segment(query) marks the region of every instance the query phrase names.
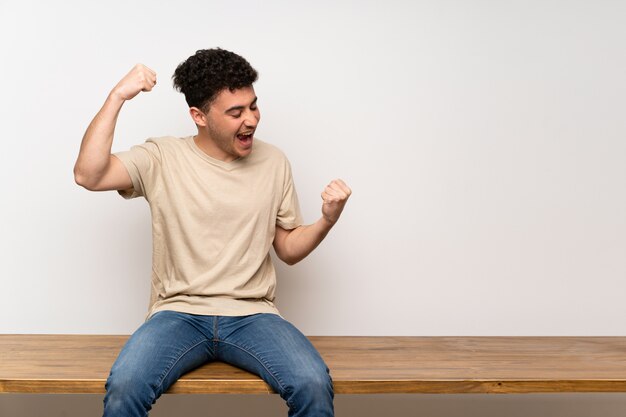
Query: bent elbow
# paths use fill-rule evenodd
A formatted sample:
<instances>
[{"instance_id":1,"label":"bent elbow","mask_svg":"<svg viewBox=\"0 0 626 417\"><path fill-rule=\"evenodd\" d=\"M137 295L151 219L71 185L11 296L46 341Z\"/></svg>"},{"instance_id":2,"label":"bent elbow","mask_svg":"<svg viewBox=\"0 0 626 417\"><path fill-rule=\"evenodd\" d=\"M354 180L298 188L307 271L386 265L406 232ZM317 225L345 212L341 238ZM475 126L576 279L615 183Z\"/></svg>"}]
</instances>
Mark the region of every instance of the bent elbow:
<instances>
[{"instance_id":1,"label":"bent elbow","mask_svg":"<svg viewBox=\"0 0 626 417\"><path fill-rule=\"evenodd\" d=\"M290 266L292 266L296 264L302 260L302 258L293 257L287 256L281 257L281 259L284 263L285 263Z\"/></svg>"},{"instance_id":2,"label":"bent elbow","mask_svg":"<svg viewBox=\"0 0 626 417\"><path fill-rule=\"evenodd\" d=\"M75 172L74 173L74 180L76 184L82 187L85 187L85 178Z\"/></svg>"},{"instance_id":3,"label":"bent elbow","mask_svg":"<svg viewBox=\"0 0 626 417\"><path fill-rule=\"evenodd\" d=\"M76 184L90 191L95 191L95 185L91 182L88 179L88 178L74 170L74 180Z\"/></svg>"},{"instance_id":4,"label":"bent elbow","mask_svg":"<svg viewBox=\"0 0 626 417\"><path fill-rule=\"evenodd\" d=\"M290 266L295 265L299 260L286 254L279 251L275 250L275 252L277 256L281 261Z\"/></svg>"}]
</instances>

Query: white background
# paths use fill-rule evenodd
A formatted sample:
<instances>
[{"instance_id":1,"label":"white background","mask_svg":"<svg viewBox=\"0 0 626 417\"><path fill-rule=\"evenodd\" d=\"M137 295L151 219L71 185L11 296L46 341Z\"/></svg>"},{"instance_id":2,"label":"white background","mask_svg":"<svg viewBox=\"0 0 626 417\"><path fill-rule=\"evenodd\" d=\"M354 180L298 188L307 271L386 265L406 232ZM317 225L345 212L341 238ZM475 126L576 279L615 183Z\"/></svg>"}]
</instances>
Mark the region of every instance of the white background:
<instances>
[{"instance_id":1,"label":"white background","mask_svg":"<svg viewBox=\"0 0 626 417\"><path fill-rule=\"evenodd\" d=\"M283 315L308 335L625 335L626 247L626 76L626 1L345 1L15 2L0 0L0 114L3 135L0 168L2 193L0 333L132 333L142 322L147 309L151 256L150 210L144 199L124 200L114 192L92 193L75 185L72 171L83 133L113 86L139 61L158 72L157 88L123 105L112 151L126 150L152 136L195 134L183 96L172 89L171 76L177 65L198 49L220 46L245 56L261 75L256 87L262 119L256 136L280 147L289 156L306 221L312 222L320 216L320 191L334 177L344 178L354 192L339 223L316 252L294 267L279 265L277 304ZM514 415L523 406L534 415L589 415L604 407L603 415L622 415L626 406L625 396L563 396L504 396L407 396L384 406L395 415ZM91 406L99 414L99 396L80 397L81 401L15 395L0 397L0 415L31 416L44 409L46 415L80 415ZM231 396L199 399L165 398L152 415L166 415L167 403L191 415L205 415L208 404L229 404ZM338 397L338 415L380 415L376 408L392 397L378 395L371 398ZM280 397L243 397L233 407L253 406L257 415L279 401Z\"/></svg>"}]
</instances>

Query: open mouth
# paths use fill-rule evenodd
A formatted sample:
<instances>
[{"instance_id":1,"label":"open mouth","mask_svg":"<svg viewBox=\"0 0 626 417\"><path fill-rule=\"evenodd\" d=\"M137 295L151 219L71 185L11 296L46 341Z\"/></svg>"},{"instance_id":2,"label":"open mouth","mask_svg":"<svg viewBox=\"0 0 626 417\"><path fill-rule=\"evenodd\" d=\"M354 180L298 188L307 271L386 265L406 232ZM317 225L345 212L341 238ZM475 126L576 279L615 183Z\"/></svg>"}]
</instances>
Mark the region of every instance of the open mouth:
<instances>
[{"instance_id":1,"label":"open mouth","mask_svg":"<svg viewBox=\"0 0 626 417\"><path fill-rule=\"evenodd\" d=\"M245 147L249 147L252 143L253 136L253 132L249 132L247 133L243 133L236 136L241 145Z\"/></svg>"}]
</instances>

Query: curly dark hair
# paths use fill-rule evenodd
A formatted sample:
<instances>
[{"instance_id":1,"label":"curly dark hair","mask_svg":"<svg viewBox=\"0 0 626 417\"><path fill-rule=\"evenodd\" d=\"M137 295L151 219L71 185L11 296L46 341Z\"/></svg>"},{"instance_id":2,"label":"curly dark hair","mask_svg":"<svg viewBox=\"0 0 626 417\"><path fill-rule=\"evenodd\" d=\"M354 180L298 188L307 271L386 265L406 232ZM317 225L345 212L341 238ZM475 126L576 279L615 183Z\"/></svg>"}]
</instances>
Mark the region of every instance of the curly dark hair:
<instances>
[{"instance_id":1,"label":"curly dark hair","mask_svg":"<svg viewBox=\"0 0 626 417\"><path fill-rule=\"evenodd\" d=\"M252 85L258 79L258 73L244 58L232 52L220 48L199 50L186 60L178 65L172 77L174 88L178 91L183 93L189 107L197 107L206 112L210 104L223 89L227 88L231 91Z\"/></svg>"}]
</instances>

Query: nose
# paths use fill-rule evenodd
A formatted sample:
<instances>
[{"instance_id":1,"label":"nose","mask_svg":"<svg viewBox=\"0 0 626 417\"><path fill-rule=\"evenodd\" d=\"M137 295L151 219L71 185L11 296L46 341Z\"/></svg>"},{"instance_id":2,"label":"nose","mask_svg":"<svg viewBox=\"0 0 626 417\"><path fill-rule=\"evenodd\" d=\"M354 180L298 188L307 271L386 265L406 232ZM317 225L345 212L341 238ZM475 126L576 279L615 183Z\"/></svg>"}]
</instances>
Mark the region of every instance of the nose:
<instances>
[{"instance_id":1,"label":"nose","mask_svg":"<svg viewBox=\"0 0 626 417\"><path fill-rule=\"evenodd\" d=\"M260 114L256 111L247 111L245 114L244 124L248 127L255 128L258 123L260 118Z\"/></svg>"}]
</instances>

